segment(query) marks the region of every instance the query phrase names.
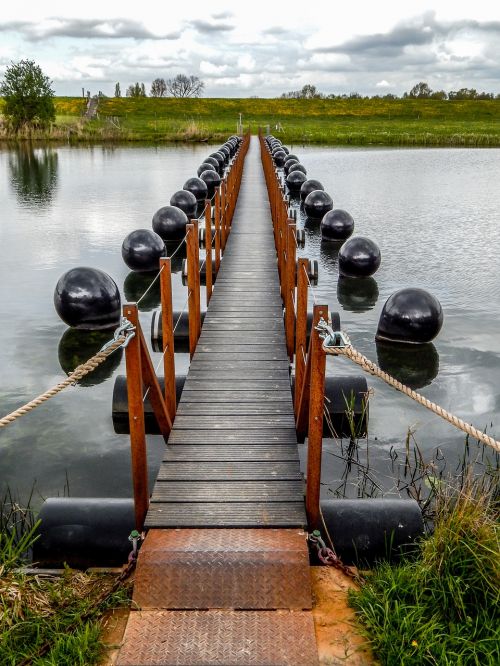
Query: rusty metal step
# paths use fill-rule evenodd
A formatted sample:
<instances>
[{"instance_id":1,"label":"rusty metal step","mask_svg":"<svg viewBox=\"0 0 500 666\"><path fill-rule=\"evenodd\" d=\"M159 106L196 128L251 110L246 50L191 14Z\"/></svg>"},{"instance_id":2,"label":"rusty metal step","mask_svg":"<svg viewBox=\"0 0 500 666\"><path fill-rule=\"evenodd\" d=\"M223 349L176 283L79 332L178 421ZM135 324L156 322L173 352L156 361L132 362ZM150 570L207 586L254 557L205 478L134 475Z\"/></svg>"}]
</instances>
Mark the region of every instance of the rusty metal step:
<instances>
[{"instance_id":1,"label":"rusty metal step","mask_svg":"<svg viewBox=\"0 0 500 666\"><path fill-rule=\"evenodd\" d=\"M312 605L307 544L304 532L298 529L152 529L148 533L139 554L134 587L133 600L142 609L309 609Z\"/></svg>"},{"instance_id":2,"label":"rusty metal step","mask_svg":"<svg viewBox=\"0 0 500 666\"><path fill-rule=\"evenodd\" d=\"M319 666L312 613L307 611L217 611L139 611L131 612L116 665L121 666Z\"/></svg>"}]
</instances>

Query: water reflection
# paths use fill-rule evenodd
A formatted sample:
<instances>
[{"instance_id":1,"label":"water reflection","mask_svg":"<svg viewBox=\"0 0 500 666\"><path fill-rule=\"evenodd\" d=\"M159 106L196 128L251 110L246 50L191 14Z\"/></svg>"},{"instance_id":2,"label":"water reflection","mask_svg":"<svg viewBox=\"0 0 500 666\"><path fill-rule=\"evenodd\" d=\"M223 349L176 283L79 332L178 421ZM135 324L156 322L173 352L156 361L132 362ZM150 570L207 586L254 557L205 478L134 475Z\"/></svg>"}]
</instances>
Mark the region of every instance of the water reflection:
<instances>
[{"instance_id":1,"label":"water reflection","mask_svg":"<svg viewBox=\"0 0 500 666\"><path fill-rule=\"evenodd\" d=\"M58 153L50 148L41 148L33 149L32 145L23 143L10 153L8 162L12 187L21 205L29 206L38 205L47 206L51 204L54 191L57 185L58 173Z\"/></svg>"},{"instance_id":2,"label":"water reflection","mask_svg":"<svg viewBox=\"0 0 500 666\"><path fill-rule=\"evenodd\" d=\"M326 241L322 240L320 246L320 255L321 263L325 266L332 267L336 267L338 264L338 256L340 248L344 241L339 242L333 241Z\"/></svg>"},{"instance_id":3,"label":"water reflection","mask_svg":"<svg viewBox=\"0 0 500 666\"><path fill-rule=\"evenodd\" d=\"M160 280L158 279L152 284L158 274L158 271L150 273L138 273L131 271L125 279L123 287L126 300L132 303L136 302L145 294L139 305L140 311L148 311L154 309L160 305L161 297ZM151 287L147 293L144 293Z\"/></svg>"},{"instance_id":4,"label":"water reflection","mask_svg":"<svg viewBox=\"0 0 500 666\"><path fill-rule=\"evenodd\" d=\"M345 311L356 312L365 312L371 310L377 303L379 292L377 281L373 277L359 278L351 278L342 276L338 278L337 289L337 299Z\"/></svg>"},{"instance_id":5,"label":"water reflection","mask_svg":"<svg viewBox=\"0 0 500 666\"><path fill-rule=\"evenodd\" d=\"M439 355L435 347L432 343L421 345L410 345L389 343L384 341L376 341L378 364L383 370L411 388L416 389L422 388L430 384L437 375L439 370Z\"/></svg>"},{"instance_id":6,"label":"water reflection","mask_svg":"<svg viewBox=\"0 0 500 666\"><path fill-rule=\"evenodd\" d=\"M58 348L58 356L61 367L65 373L69 374L79 365L85 362L100 350L103 345L112 337L109 331L87 331L70 328L65 331L60 340ZM91 373L80 379L78 383L82 386L93 386L101 383L110 377L120 364L123 349L119 348Z\"/></svg>"},{"instance_id":7,"label":"water reflection","mask_svg":"<svg viewBox=\"0 0 500 666\"><path fill-rule=\"evenodd\" d=\"M165 245L168 257L171 257L171 273L178 273L182 271L182 263L184 258L186 258L186 245L184 241L166 241ZM179 243L182 243L182 245L179 249Z\"/></svg>"}]
</instances>

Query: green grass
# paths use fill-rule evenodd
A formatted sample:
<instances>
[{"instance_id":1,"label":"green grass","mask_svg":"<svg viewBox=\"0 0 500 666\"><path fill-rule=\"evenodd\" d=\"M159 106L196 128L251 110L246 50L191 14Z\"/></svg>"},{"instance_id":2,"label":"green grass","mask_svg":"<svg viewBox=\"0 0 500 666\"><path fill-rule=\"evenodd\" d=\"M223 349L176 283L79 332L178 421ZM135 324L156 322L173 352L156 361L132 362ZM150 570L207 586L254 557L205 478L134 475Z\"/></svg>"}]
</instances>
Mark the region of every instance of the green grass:
<instances>
[{"instance_id":1,"label":"green grass","mask_svg":"<svg viewBox=\"0 0 500 666\"><path fill-rule=\"evenodd\" d=\"M371 99L335 100L234 99L112 98L102 99L99 108L99 119L85 123L80 120L85 104L81 98L56 98L57 122L50 132L41 133L40 138L47 138L89 141L221 141L236 132L239 113L243 115L243 124L255 133L259 126L265 127L269 125L271 132L287 143L302 143L338 145L404 145L427 146L441 145L464 146L500 146L500 100L473 100L449 101L420 99L392 100Z\"/></svg>"},{"instance_id":2,"label":"green grass","mask_svg":"<svg viewBox=\"0 0 500 666\"><path fill-rule=\"evenodd\" d=\"M466 666L496 666L500 661L500 563L498 507L493 501L493 496L498 490L498 476L495 481L496 486L485 491L484 484L469 480L458 494L448 494L440 498L434 533L422 542L414 559L406 561L397 566L382 564L369 575L368 581L359 591L350 594L350 600L381 664L389 666L421 665Z\"/></svg>"},{"instance_id":3,"label":"green grass","mask_svg":"<svg viewBox=\"0 0 500 666\"><path fill-rule=\"evenodd\" d=\"M40 575L25 575L20 567L26 562L27 553L34 540L34 530L37 526L29 509L23 511L8 494L0 503L0 666L16 666L32 664L36 666L89 666L98 662L103 652L100 621L106 610L129 604L129 585L114 589L115 578L108 575L88 574L67 569L62 576L48 578Z\"/></svg>"}]
</instances>

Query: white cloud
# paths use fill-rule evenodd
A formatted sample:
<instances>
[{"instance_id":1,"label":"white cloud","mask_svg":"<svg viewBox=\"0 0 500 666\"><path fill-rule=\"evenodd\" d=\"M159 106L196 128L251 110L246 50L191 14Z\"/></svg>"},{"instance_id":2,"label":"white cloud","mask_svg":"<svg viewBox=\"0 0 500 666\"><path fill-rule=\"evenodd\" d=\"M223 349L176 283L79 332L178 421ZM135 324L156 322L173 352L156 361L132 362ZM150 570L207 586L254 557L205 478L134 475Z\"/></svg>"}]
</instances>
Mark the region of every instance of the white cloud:
<instances>
[{"instance_id":1,"label":"white cloud","mask_svg":"<svg viewBox=\"0 0 500 666\"><path fill-rule=\"evenodd\" d=\"M379 81L375 84L376 86L376 88L388 88L393 87L392 84L387 81L388 80L382 79L384 80Z\"/></svg>"}]
</instances>

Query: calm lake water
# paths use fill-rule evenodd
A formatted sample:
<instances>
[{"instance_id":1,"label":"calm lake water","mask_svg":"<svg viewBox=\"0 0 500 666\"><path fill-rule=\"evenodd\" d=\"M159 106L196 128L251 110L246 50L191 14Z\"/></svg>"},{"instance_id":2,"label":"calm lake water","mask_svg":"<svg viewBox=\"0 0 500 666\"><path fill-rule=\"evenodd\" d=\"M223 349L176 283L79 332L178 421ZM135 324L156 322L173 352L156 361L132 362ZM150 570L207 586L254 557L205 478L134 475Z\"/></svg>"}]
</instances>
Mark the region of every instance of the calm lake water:
<instances>
[{"instance_id":1,"label":"calm lake water","mask_svg":"<svg viewBox=\"0 0 500 666\"><path fill-rule=\"evenodd\" d=\"M500 404L500 336L497 325L500 308L500 187L500 150L422 149L329 149L297 146L293 148L307 168L309 177L320 179L336 205L349 211L355 219L355 233L371 237L381 248L383 263L373 279L350 283L338 279L337 246L322 242L318 225L306 227L306 249L300 253L320 260L320 279L315 296L341 312L342 324L358 349L391 371L396 368L426 396L500 438L497 415ZM60 275L73 266L86 265L104 269L117 281L124 300L136 300L148 283L130 273L120 257L124 235L137 228L150 227L152 214L192 175L211 148L203 145L184 147L0 148L0 300L2 307L0 334L0 413L5 414L60 380L62 374L90 356L104 341L70 333L53 308L53 289ZM73 496L126 496L131 494L129 436L114 434L111 421L111 399L115 374L124 373L124 359L117 355L100 371L0 432L0 490L8 486L24 501L34 486L36 501L68 491ZM464 437L443 421L370 376L370 457L381 474L389 474L388 451L403 452L408 426L427 457L439 446L450 468L455 467L463 448ZM446 321L433 346L400 356L376 346L374 336L382 306L393 290L410 285L427 288L441 300ZM337 443L325 445L325 494L335 488L340 469L335 458ZM162 455L163 439L148 437L151 483ZM360 374L349 361L328 358L328 373ZM157 305L159 293L154 289L143 303L143 326L147 336L152 309ZM182 309L187 294L179 273L175 274L174 307ZM188 368L187 355L178 355L177 372Z\"/></svg>"}]
</instances>

